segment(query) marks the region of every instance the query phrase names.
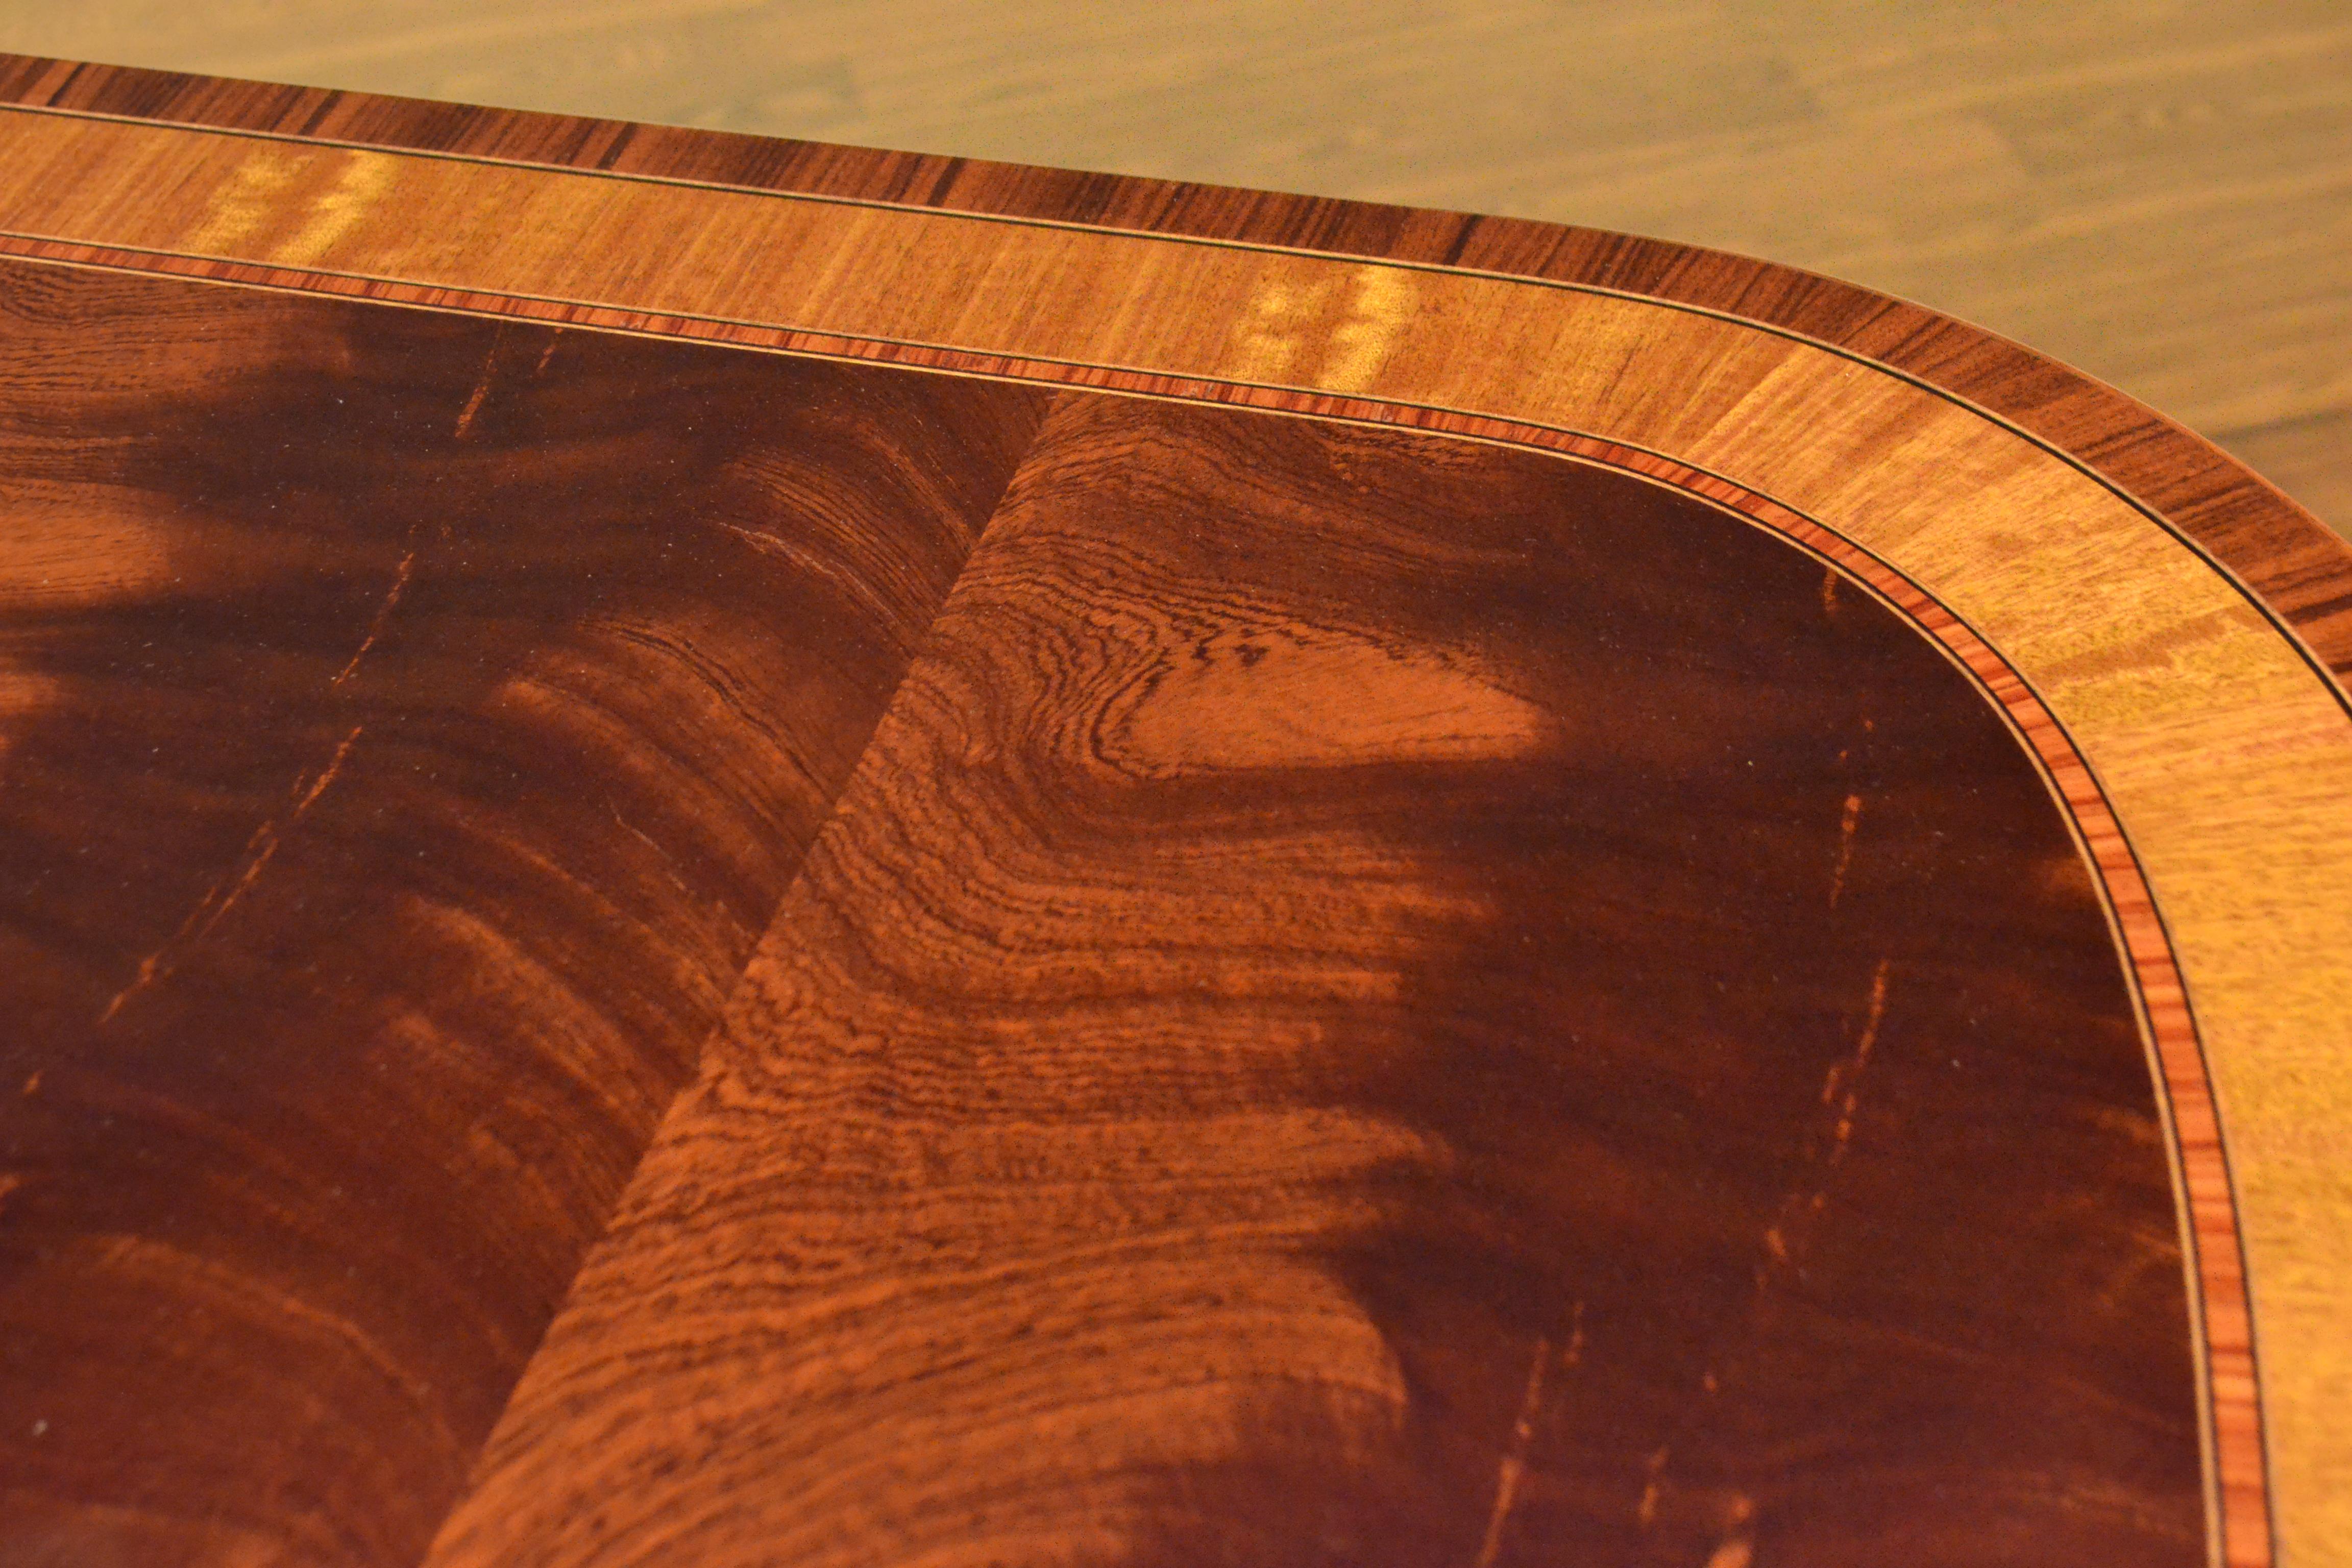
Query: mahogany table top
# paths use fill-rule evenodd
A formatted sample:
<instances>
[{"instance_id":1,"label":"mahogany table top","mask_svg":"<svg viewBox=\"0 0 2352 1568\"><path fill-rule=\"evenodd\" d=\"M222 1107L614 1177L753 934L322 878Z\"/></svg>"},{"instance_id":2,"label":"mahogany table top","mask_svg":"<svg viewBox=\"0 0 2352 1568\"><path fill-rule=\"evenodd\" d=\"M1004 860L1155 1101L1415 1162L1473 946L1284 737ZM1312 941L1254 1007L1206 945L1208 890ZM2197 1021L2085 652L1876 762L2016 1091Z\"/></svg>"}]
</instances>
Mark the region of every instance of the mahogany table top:
<instances>
[{"instance_id":1,"label":"mahogany table top","mask_svg":"<svg viewBox=\"0 0 2352 1568\"><path fill-rule=\"evenodd\" d=\"M2206 442L2063 365L1921 308L1762 262L1586 229L0 57L0 1561L142 1564L2352 1564L2352 548Z\"/></svg>"}]
</instances>

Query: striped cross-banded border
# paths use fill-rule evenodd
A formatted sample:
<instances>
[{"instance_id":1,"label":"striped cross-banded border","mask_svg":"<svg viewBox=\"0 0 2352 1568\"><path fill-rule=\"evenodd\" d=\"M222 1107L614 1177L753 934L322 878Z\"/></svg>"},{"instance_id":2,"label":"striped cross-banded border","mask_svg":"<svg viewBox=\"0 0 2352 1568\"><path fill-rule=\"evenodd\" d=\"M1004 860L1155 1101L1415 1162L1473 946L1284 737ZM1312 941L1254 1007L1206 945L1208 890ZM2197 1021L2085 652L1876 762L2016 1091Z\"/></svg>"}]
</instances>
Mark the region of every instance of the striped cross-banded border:
<instances>
[{"instance_id":1,"label":"striped cross-banded border","mask_svg":"<svg viewBox=\"0 0 2352 1568\"><path fill-rule=\"evenodd\" d=\"M2093 770L2038 693L1976 630L1885 560L1803 513L1723 477L1658 453L1574 431L1403 402L845 335L246 262L236 262L0 233L0 256L126 272L826 358L873 362L919 370L1384 426L1537 450L1629 471L1689 492L1795 543L1907 618L1971 677L2020 737L2077 832L2126 959L2158 1081L2179 1187L2203 1416L2210 1554L2227 1568L2268 1568L2274 1559L2250 1305L2233 1194L2207 1064L2167 931L2137 860Z\"/></svg>"}]
</instances>

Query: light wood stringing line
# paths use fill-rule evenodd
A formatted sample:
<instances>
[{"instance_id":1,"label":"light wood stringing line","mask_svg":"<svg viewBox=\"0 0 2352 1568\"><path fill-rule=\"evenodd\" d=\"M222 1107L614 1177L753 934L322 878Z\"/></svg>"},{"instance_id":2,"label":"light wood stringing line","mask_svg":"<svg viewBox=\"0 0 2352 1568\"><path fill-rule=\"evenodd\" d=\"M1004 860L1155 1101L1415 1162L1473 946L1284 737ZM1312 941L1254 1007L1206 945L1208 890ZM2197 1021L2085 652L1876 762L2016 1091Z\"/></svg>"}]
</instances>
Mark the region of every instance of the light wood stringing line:
<instances>
[{"instance_id":1,"label":"light wood stringing line","mask_svg":"<svg viewBox=\"0 0 2352 1568\"><path fill-rule=\"evenodd\" d=\"M2168 921L2206 1044L2234 1166L2258 1331L2281 1546L2298 1563L2352 1563L2352 1437L2336 1415L2352 1396L2352 1351L2336 1307L2352 1289L2352 1178L2333 1150L2352 1114L2352 720L2290 642L2207 563L2102 486L2009 429L1883 371L1741 324L1621 298L1372 264L795 200L12 111L0 226L22 233L929 342L974 350L1398 398L1597 433L1670 453L1783 500L1888 561L1983 634L2045 698L2104 783Z\"/></svg>"}]
</instances>

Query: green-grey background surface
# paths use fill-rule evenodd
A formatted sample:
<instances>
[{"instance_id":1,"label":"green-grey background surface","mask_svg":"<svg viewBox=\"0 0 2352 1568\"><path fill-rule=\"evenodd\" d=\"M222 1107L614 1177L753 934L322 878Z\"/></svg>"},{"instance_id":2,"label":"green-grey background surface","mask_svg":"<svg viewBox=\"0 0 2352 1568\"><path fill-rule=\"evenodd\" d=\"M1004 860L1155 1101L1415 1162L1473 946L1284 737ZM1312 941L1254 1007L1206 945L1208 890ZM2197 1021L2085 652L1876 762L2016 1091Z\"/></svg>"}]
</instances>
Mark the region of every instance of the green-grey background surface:
<instances>
[{"instance_id":1,"label":"green-grey background surface","mask_svg":"<svg viewBox=\"0 0 2352 1568\"><path fill-rule=\"evenodd\" d=\"M121 63L1483 211L1619 228L1758 254L1902 294L2020 339L2129 391L2229 447L2341 529L2352 529L2352 0L2165 4L2158 0L1194 0L1183 5L1034 0L0 0L0 48Z\"/></svg>"}]
</instances>

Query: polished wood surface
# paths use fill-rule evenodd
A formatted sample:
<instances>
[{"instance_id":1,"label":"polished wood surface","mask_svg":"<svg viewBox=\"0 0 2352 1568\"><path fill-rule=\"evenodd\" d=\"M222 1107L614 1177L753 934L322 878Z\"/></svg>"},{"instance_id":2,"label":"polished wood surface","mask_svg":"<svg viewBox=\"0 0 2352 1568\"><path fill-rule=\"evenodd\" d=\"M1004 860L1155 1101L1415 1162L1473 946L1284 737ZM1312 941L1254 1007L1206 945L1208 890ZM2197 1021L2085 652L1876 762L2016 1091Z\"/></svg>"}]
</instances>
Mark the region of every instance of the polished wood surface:
<instances>
[{"instance_id":1,"label":"polished wood surface","mask_svg":"<svg viewBox=\"0 0 2352 1568\"><path fill-rule=\"evenodd\" d=\"M2352 552L2252 475L2120 395L1928 312L1757 263L1578 231L24 62L7 71L0 209L31 477L15 500L27 842L121 845L114 862L34 868L28 952L68 951L88 995L27 1037L101 1068L115 1030L152 1030L114 1071L163 1136L115 1137L113 1102L63 1111L43 1201L73 1246L37 1240L10 1309L115 1352L29 1357L15 1538L136 1561L1506 1561L1574 1547L1605 1561L2338 1561L2352 1196L2332 1147L2352 1118ZM268 1393L299 1351L363 1370L434 1430L405 1447L332 1440L357 1398ZM509 1351L457 1371L433 1281L469 1256ZM404 1156L376 1228L336 1215L336 1173ZM184 1426L127 1405L130 1369L185 1363ZM675 1031L642 1033L649 963L676 986ZM89 1310L80 1256L149 1305ZM154 1149L152 1215L104 1207Z\"/></svg>"},{"instance_id":2,"label":"polished wood surface","mask_svg":"<svg viewBox=\"0 0 2352 1568\"><path fill-rule=\"evenodd\" d=\"M8 575L9 719L0 869L5 909L5 1361L0 1447L16 1552L53 1532L60 1560L413 1562L622 1188L992 506L1036 415L1030 390L448 317L15 265L0 274Z\"/></svg>"},{"instance_id":3,"label":"polished wood surface","mask_svg":"<svg viewBox=\"0 0 2352 1568\"><path fill-rule=\"evenodd\" d=\"M1182 7L1120 7L1083 0L610 0L556 7L529 0L0 0L0 48L184 70L1583 224L1760 256L1906 298L2032 346L2142 399L2221 445L2344 532L2352 529L2352 19L2339 0L2097 0L1993 7L1937 0L1657 0L1634 7L1578 0L1358 0L1341 12L1309 0L1206 0Z\"/></svg>"},{"instance_id":4,"label":"polished wood surface","mask_svg":"<svg viewBox=\"0 0 2352 1568\"><path fill-rule=\"evenodd\" d=\"M2345 541L2208 444L2144 407L2025 348L1907 302L1787 267L1609 232L1538 223L858 149L573 117L504 112L319 89L225 83L200 77L26 59L0 68L0 100L170 121L648 176L1334 252L1592 286L1719 310L1829 344L1948 392L2085 461L2197 540L2297 624L2340 674L2352 670L2352 605L2336 588Z\"/></svg>"},{"instance_id":5,"label":"polished wood surface","mask_svg":"<svg viewBox=\"0 0 2352 1568\"><path fill-rule=\"evenodd\" d=\"M2089 877L2032 763L1965 677L1890 611L1770 535L1646 481L1538 456L1213 410L1076 396L1052 416L706 1057L510 1408L435 1563L871 1562L878 1531L903 1561L1323 1563L1760 1561L2190 1563L2202 1560L2193 1386L2168 1172L2126 986Z\"/></svg>"}]
</instances>

